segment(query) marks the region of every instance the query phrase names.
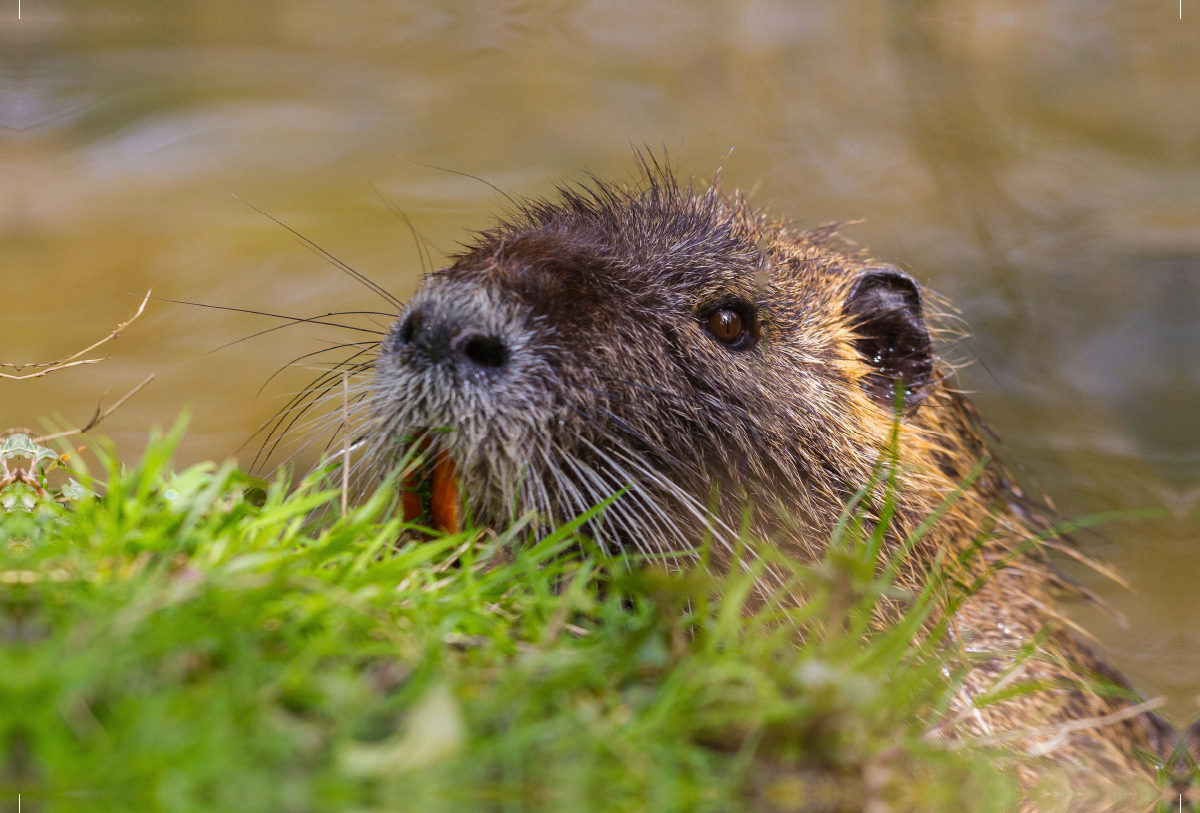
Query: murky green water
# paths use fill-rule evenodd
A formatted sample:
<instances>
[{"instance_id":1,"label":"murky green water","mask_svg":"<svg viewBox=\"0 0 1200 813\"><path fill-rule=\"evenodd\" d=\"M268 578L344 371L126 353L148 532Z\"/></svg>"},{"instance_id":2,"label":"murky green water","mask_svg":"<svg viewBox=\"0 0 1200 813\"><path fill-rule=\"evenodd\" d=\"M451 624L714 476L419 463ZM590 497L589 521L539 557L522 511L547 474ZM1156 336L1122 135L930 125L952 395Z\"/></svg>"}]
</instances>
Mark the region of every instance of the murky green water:
<instances>
[{"instance_id":1,"label":"murky green water","mask_svg":"<svg viewBox=\"0 0 1200 813\"><path fill-rule=\"evenodd\" d=\"M756 189L753 199L807 223L862 219L845 233L953 299L973 333L947 353L968 362L961 379L1037 485L1067 513L1165 505L1176 520L1109 526L1087 541L1125 570L1136 594L1084 573L1080 577L1129 617L1124 630L1086 606L1074 610L1145 693L1170 697L1169 715L1181 722L1200 714L1200 524L1193 518L1200 500L1200 20L1200 2L1162 2L975 0L948 2L680 2L444 3L440 9L399 2L119 3L31 0L5 0L0 12L0 362L51 361L101 338L135 306L133 293L304 316L385 305L232 195L270 213L402 297L414 290L421 272L413 238L385 202L406 212L438 256L504 204L487 185L424 164L473 173L516 195L546 194L556 181L632 175L630 142L666 148L683 169L708 178L720 164L727 184ZM256 393L277 367L345 336L300 326L211 351L278 323L248 315L155 302L98 364L26 382L0 381L3 426L36 426L43 415L84 423L107 391L108 403L153 371L159 378L103 425L127 459L138 456L148 427L192 409L192 428L179 460L252 456L242 444L314 371L292 370Z\"/></svg>"}]
</instances>

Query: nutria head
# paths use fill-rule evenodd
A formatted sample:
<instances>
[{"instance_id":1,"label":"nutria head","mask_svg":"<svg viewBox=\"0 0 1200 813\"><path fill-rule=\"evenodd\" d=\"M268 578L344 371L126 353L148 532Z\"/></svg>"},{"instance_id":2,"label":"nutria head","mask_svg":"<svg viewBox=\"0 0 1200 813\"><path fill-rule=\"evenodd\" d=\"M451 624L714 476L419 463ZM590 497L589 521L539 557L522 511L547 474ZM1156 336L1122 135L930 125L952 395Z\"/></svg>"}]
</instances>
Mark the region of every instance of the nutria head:
<instances>
[{"instance_id":1,"label":"nutria head","mask_svg":"<svg viewBox=\"0 0 1200 813\"><path fill-rule=\"evenodd\" d=\"M553 524L573 518L624 487L629 489L608 511L597 533L608 543L632 549L693 547L712 516L718 542L731 546L746 504L754 504L757 529L770 534L785 516L805 527L826 527L848 495L865 483L895 417L895 387L903 383L908 413L918 410L938 383L918 287L908 276L838 248L831 229L794 233L713 187L698 195L663 173L650 172L635 190L598 182L585 189L563 190L555 202L534 202L485 233L428 279L396 320L381 347L371 396L376 452L396 454L396 443L435 430L433 443L457 471L468 510L477 522L499 525L532 510Z\"/></svg>"},{"instance_id":2,"label":"nutria head","mask_svg":"<svg viewBox=\"0 0 1200 813\"><path fill-rule=\"evenodd\" d=\"M1071 687L1112 669L1059 624L1052 594L1063 584L1042 559L1034 534L1053 536L996 462L989 463L971 406L945 383L948 367L936 358L918 286L909 276L841 247L830 228L796 232L712 187L698 194L661 172L649 172L634 190L597 182L583 190L564 190L554 202L534 202L477 238L414 295L381 344L367 404L373 415L370 437L375 461L388 463L415 446L433 460L430 499L405 499L408 517L431 504L434 523L453 524L460 492L474 520L497 527L532 511L550 524L564 523L626 488L590 531L613 549L649 552L694 548L711 530L715 563L729 563L749 506L754 533L805 559L819 554L846 499L870 481L900 417L896 512L890 517L884 544L894 546L916 528L922 530L898 577L910 589L924 584L936 553L955 582L976 587L955 613L951 634L977 659L951 707L981 733L1116 715L1124 721L1098 735L1076 734L1069 748L1098 764L1144 774L1135 752L1170 752L1174 734L1144 715L1125 721L1131 701ZM1049 689L979 710L968 698L986 692L1015 668L1011 654L1038 641L1048 656L1020 667Z\"/></svg>"}]
</instances>

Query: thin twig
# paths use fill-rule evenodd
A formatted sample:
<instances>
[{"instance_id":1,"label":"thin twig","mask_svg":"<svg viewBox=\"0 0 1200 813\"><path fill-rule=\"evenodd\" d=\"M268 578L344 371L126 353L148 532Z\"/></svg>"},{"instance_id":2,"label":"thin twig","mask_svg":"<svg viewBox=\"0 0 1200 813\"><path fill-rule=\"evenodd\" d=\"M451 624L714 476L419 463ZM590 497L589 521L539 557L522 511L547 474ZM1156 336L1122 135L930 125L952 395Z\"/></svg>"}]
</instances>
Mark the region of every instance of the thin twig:
<instances>
[{"instance_id":1,"label":"thin twig","mask_svg":"<svg viewBox=\"0 0 1200 813\"><path fill-rule=\"evenodd\" d=\"M18 372L27 368L37 368L38 372L22 375L16 375L5 373L0 373L0 378L12 380L24 380L43 376L61 369L103 361L105 359L82 359L81 357L89 353L107 342L119 337L125 328L141 315L151 297L151 291L148 291L134 315L124 322L119 324L109 335L81 351L54 362L21 364L8 363L0 362L0 367L15 368Z\"/></svg>"},{"instance_id":2,"label":"thin twig","mask_svg":"<svg viewBox=\"0 0 1200 813\"><path fill-rule=\"evenodd\" d=\"M85 433L92 429L123 405L127 401L154 380L156 375L152 373L111 406L102 412L98 404L95 414L85 427L81 429L73 429L37 437L32 440L36 443L42 443L51 440L72 435Z\"/></svg>"}]
</instances>

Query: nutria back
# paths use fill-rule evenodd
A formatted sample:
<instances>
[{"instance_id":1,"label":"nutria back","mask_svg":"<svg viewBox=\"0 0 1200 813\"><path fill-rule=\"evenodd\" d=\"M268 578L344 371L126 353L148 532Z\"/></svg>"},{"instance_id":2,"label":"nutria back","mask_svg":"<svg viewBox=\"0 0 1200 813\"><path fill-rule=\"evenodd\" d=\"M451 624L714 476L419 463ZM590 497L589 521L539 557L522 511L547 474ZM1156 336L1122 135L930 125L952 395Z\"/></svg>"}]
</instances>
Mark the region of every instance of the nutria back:
<instances>
[{"instance_id":1,"label":"nutria back","mask_svg":"<svg viewBox=\"0 0 1200 813\"><path fill-rule=\"evenodd\" d=\"M1172 731L1139 710L1127 683L1073 633L1055 609L1055 592L1064 586L1044 560L1039 539L1054 536L989 452L972 406L950 383L951 369L935 352L937 334L920 287L909 275L840 244L832 227L802 231L712 187L699 191L652 166L632 189L595 180L585 188L561 189L557 200L529 203L474 239L414 295L387 335L375 365L372 441L376 459L394 460L396 443L422 435L457 478L472 518L496 527L532 511L548 526L570 520L623 488L628 488L591 530L610 549L650 552L691 549L709 532L718 566L731 560L747 506L753 506L752 531L802 559L818 557L847 499L870 481L900 413L898 508L888 527L887 544L894 547L941 505L944 513L910 553L901 581L919 588L938 554L957 563L951 577L967 585L995 571L954 614L950 638L972 666L955 700L959 733L985 735L1029 729L1021 743L1033 753L1077 764L1099 776L1149 778L1176 743ZM974 701L997 685L1034 682L1040 689L976 709ZM946 509L943 501L970 477L969 487ZM1037 641L1039 654L1022 661L1016 653Z\"/></svg>"}]
</instances>

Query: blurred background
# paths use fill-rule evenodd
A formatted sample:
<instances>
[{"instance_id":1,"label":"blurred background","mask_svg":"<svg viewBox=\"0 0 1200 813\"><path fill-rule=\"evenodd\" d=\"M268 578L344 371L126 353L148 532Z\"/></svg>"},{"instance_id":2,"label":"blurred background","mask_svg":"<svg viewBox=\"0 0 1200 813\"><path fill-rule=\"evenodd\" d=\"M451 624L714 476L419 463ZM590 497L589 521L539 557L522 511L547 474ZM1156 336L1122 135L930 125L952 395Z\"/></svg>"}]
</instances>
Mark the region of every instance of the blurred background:
<instances>
[{"instance_id":1,"label":"blurred background","mask_svg":"<svg viewBox=\"0 0 1200 813\"><path fill-rule=\"evenodd\" d=\"M1106 0L826 0L471 2L420 5L388 0L208 0L203 3L22 0L0 0L0 361L19 363L61 359L109 333L150 287L158 297L299 316L390 307L232 195L276 217L403 299L416 288L422 273L414 238L391 208L403 210L430 245L434 262L507 204L473 173L515 197L548 194L556 182L633 178L632 144L667 152L683 173L754 191L753 200L809 225L848 219L847 237L898 264L956 303L971 333L945 353L970 364L960 378L1021 465L1025 483L1071 515L1126 508L1166 508L1170 520L1109 525L1080 539L1125 571L1134 593L1075 568L1080 578L1129 617L1127 629L1085 604L1071 608L1144 694L1168 696L1167 715L1179 724L1200 715L1200 419L1200 0L1149 2ZM101 349L110 360L31 381L0 380L0 425L37 427L53 416L80 425L152 372L158 379L101 425L127 461L139 457L148 431L191 409L191 424L177 463L255 457L254 431L317 374L311 361L262 385L287 362L348 338L307 324L220 347L279 324L278 320L154 301L122 337Z\"/></svg>"}]
</instances>

